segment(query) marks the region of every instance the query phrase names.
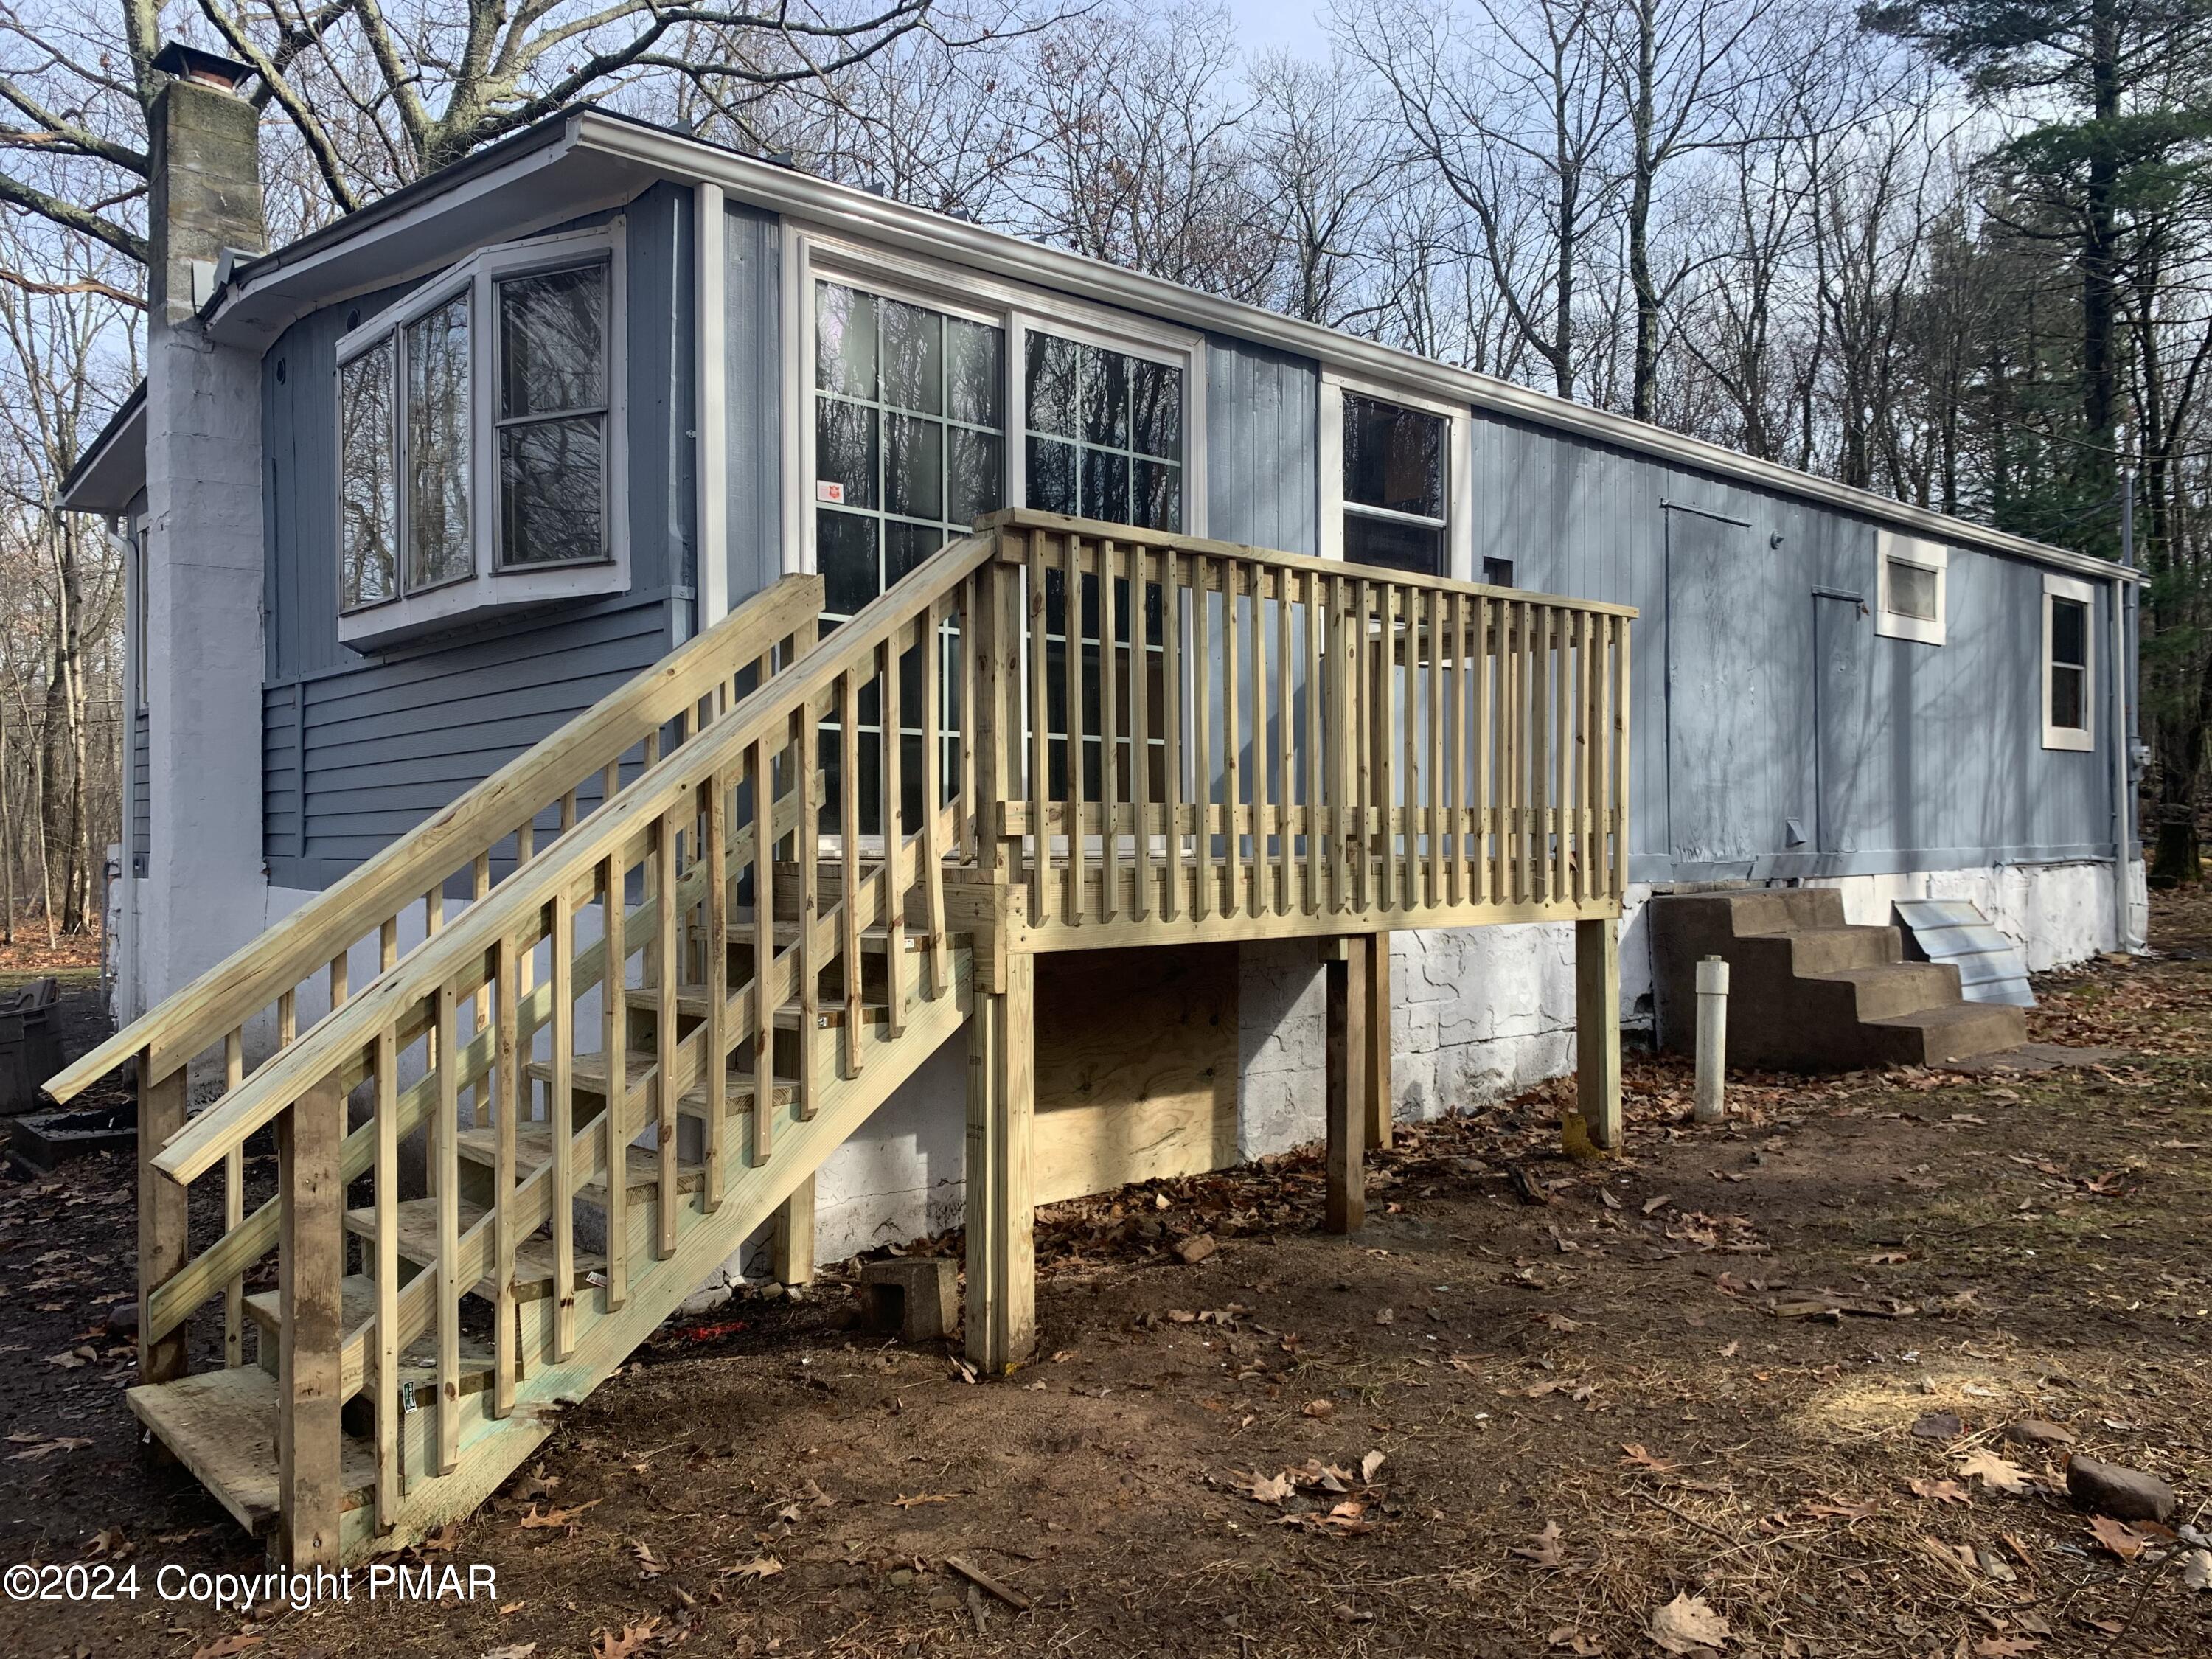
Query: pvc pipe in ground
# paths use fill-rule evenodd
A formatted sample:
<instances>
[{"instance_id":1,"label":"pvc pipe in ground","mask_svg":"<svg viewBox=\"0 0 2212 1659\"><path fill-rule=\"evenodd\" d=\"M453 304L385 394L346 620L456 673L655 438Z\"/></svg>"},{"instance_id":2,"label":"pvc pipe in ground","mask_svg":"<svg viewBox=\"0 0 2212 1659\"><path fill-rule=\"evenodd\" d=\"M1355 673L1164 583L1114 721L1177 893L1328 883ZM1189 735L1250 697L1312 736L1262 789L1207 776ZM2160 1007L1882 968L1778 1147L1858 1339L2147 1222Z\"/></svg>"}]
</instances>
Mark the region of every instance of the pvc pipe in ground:
<instances>
[{"instance_id":1,"label":"pvc pipe in ground","mask_svg":"<svg viewBox=\"0 0 2212 1659\"><path fill-rule=\"evenodd\" d=\"M1722 1122L1725 1118L1724 1076L1729 963L1719 956L1707 956L1697 965L1696 985L1698 997L1694 1121L1704 1125Z\"/></svg>"}]
</instances>

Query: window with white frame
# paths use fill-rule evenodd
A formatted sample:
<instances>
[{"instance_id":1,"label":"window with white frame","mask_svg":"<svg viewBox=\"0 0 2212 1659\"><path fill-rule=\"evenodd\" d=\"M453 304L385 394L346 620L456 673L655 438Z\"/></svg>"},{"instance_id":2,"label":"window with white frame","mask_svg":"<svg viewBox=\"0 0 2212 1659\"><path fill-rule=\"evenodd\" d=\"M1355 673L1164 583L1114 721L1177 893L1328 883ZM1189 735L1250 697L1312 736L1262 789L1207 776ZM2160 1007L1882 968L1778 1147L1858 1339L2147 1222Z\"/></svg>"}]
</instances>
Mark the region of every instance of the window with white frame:
<instances>
[{"instance_id":1,"label":"window with white frame","mask_svg":"<svg viewBox=\"0 0 2212 1659\"><path fill-rule=\"evenodd\" d=\"M1183 529L1183 369L1180 364L1062 336L1038 327L1025 336L1024 391L1026 500L1032 508L1170 532Z\"/></svg>"},{"instance_id":2,"label":"window with white frame","mask_svg":"<svg viewBox=\"0 0 2212 1659\"><path fill-rule=\"evenodd\" d=\"M2043 746L2049 750L2087 750L2094 748L2092 701L2094 678L2094 588L2087 582L2046 573L2043 581L2042 658Z\"/></svg>"},{"instance_id":3,"label":"window with white frame","mask_svg":"<svg viewBox=\"0 0 2212 1659\"><path fill-rule=\"evenodd\" d=\"M1348 561L1434 576L1449 574L1448 516L1449 423L1443 416L1347 392L1342 398L1343 552Z\"/></svg>"},{"instance_id":4,"label":"window with white frame","mask_svg":"<svg viewBox=\"0 0 2212 1659\"><path fill-rule=\"evenodd\" d=\"M485 250L431 281L340 341L337 365L339 474L337 540L341 639L364 647L459 621L475 611L619 591L628 585L619 506L622 269L619 222L593 232L555 235Z\"/></svg>"},{"instance_id":5,"label":"window with white frame","mask_svg":"<svg viewBox=\"0 0 2212 1659\"><path fill-rule=\"evenodd\" d=\"M1876 632L1881 635L1939 646L1945 641L1948 550L1942 544L1883 531L1877 533Z\"/></svg>"}]
</instances>

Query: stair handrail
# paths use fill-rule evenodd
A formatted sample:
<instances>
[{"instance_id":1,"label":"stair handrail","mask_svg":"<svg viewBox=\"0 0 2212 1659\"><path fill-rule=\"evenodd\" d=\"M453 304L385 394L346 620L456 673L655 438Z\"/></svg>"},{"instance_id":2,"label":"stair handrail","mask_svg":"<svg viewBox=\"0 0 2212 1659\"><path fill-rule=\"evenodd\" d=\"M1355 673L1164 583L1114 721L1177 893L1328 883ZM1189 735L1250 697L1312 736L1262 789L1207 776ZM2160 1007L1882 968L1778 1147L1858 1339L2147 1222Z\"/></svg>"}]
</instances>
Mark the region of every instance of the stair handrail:
<instances>
[{"instance_id":1,"label":"stair handrail","mask_svg":"<svg viewBox=\"0 0 2212 1659\"><path fill-rule=\"evenodd\" d=\"M350 1090L372 1071L365 1049L379 1031L395 1030L403 1043L425 1029L420 1005L439 985L481 985L484 956L502 939L522 947L545 938L538 919L556 892L566 892L599 863L631 848L706 780L757 744L785 740L790 723L928 607L943 600L997 554L995 529L952 541L866 606L796 664L631 782L610 806L594 813L404 959L382 974L167 1140L151 1167L169 1180L188 1185L319 1085Z\"/></svg>"},{"instance_id":2,"label":"stair handrail","mask_svg":"<svg viewBox=\"0 0 2212 1659\"><path fill-rule=\"evenodd\" d=\"M430 883L441 885L476 855L559 805L561 795L535 799L532 790L548 779L569 781L613 764L747 667L757 665L763 678L793 659L771 654L787 641L803 647L823 607L823 581L817 574L787 574L474 786L263 933L46 1081L45 1091L64 1103L137 1054L158 1078L211 1047L330 963L334 937L349 947L388 920L398 904L421 902Z\"/></svg>"}]
</instances>

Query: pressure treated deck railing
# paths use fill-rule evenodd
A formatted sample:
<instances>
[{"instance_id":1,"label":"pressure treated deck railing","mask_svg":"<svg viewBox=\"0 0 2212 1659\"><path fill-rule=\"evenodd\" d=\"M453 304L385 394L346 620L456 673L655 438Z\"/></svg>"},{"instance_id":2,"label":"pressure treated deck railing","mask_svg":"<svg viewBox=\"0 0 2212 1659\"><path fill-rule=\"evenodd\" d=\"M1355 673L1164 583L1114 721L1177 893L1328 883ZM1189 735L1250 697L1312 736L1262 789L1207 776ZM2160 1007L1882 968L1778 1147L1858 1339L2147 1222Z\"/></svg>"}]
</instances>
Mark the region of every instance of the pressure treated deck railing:
<instances>
[{"instance_id":1,"label":"pressure treated deck railing","mask_svg":"<svg viewBox=\"0 0 2212 1659\"><path fill-rule=\"evenodd\" d=\"M348 1001L355 955L373 952L380 974L403 959L493 890L495 866L522 868L586 816L620 796L627 764L633 777L803 653L812 643L823 593L818 577L793 577L775 585L563 726L47 1082L46 1091L64 1101L135 1056L148 1154L185 1122L188 1065L220 1047L222 1067L217 1099L236 1091L246 1079L249 1034L281 1051L301 1036L301 1005L313 997L334 1012ZM181 1375L186 1367L179 1326L217 1289L226 1293L226 1354L236 1364L241 1351L244 1273L277 1244L280 1214L275 1200L246 1217L240 1155L234 1146L224 1167L225 1238L183 1279L184 1194L167 1181L140 1179L141 1286L140 1366L150 1381ZM348 1144L348 1178L365 1168L366 1145ZM402 951L403 925L419 909L422 936Z\"/></svg>"}]
</instances>

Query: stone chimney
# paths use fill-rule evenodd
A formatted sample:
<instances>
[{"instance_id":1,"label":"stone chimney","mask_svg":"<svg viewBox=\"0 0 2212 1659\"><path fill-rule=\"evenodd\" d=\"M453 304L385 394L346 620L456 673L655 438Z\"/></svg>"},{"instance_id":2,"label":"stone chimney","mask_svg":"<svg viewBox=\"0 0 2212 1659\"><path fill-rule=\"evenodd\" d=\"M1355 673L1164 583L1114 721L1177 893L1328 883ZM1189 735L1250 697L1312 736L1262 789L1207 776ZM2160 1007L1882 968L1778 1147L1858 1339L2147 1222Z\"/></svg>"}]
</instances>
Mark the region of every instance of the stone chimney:
<instances>
[{"instance_id":1,"label":"stone chimney","mask_svg":"<svg viewBox=\"0 0 2212 1659\"><path fill-rule=\"evenodd\" d=\"M240 94L254 72L246 66L172 42L153 61L167 80L151 110L148 341L144 690L149 725L149 855L136 939L137 1000L149 1007L256 935L267 922L268 895L262 855L260 743L264 669L261 362L258 347L221 344L199 319L225 252L259 253L265 246L256 108Z\"/></svg>"}]
</instances>

